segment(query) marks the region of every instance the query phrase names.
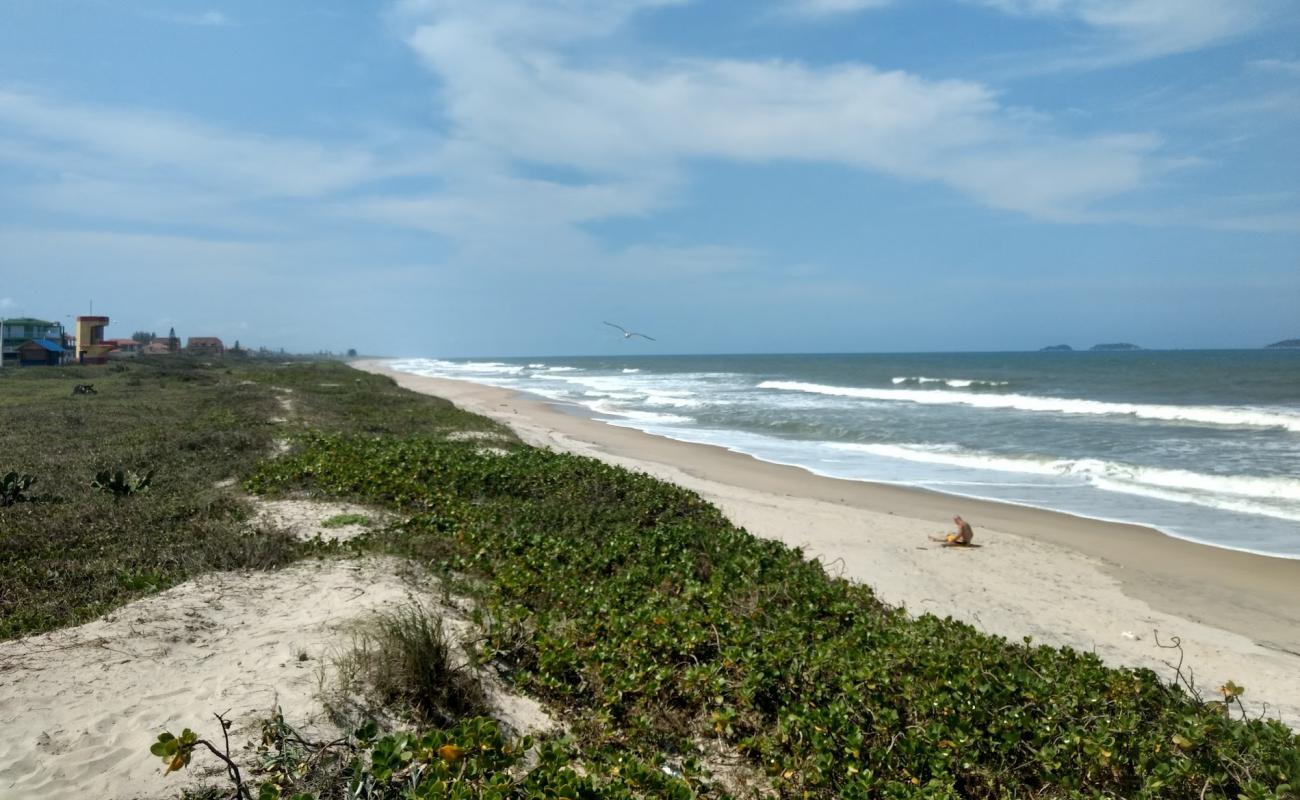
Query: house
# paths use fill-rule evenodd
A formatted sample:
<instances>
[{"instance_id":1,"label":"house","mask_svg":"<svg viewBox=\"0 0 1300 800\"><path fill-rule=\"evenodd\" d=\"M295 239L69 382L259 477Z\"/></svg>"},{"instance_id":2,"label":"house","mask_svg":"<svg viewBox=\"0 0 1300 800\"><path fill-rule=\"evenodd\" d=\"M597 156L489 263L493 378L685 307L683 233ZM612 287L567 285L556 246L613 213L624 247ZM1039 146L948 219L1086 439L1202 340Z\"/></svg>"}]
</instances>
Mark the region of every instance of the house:
<instances>
[{"instance_id":1,"label":"house","mask_svg":"<svg viewBox=\"0 0 1300 800\"><path fill-rule=\"evenodd\" d=\"M110 358L129 358L139 356L143 346L142 343L133 339L123 339L122 338L105 340L105 344L111 344L114 348L109 354Z\"/></svg>"},{"instance_id":2,"label":"house","mask_svg":"<svg viewBox=\"0 0 1300 800\"><path fill-rule=\"evenodd\" d=\"M61 345L48 339L34 339L24 343L17 348L18 364L23 367L32 366L58 366L63 358L64 350Z\"/></svg>"},{"instance_id":3,"label":"house","mask_svg":"<svg viewBox=\"0 0 1300 800\"><path fill-rule=\"evenodd\" d=\"M187 352L194 355L221 356L225 351L224 345L220 339L216 337L189 337L186 348Z\"/></svg>"},{"instance_id":4,"label":"house","mask_svg":"<svg viewBox=\"0 0 1300 800\"><path fill-rule=\"evenodd\" d=\"M8 365L19 361L18 349L21 345L32 340L47 340L58 344L63 338L63 327L60 323L31 318L0 319L0 355L3 359L3 364Z\"/></svg>"},{"instance_id":5,"label":"house","mask_svg":"<svg viewBox=\"0 0 1300 800\"><path fill-rule=\"evenodd\" d=\"M174 332L165 337L159 337L155 338L140 351L145 355L160 355L179 352L181 349L180 338L175 336Z\"/></svg>"}]
</instances>

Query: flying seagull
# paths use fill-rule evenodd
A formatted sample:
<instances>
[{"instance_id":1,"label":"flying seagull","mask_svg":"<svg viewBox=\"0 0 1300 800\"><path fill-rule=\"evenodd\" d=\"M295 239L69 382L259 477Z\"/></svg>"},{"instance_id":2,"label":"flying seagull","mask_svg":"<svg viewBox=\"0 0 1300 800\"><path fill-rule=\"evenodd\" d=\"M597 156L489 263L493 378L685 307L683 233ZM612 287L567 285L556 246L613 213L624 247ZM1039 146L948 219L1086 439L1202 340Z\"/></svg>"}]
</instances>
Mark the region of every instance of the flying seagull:
<instances>
[{"instance_id":1,"label":"flying seagull","mask_svg":"<svg viewBox=\"0 0 1300 800\"><path fill-rule=\"evenodd\" d=\"M655 339L644 334L637 332L629 331L621 326L616 324L605 321L604 324L622 331L624 339L628 339L632 337L640 337L650 341L656 341Z\"/></svg>"}]
</instances>

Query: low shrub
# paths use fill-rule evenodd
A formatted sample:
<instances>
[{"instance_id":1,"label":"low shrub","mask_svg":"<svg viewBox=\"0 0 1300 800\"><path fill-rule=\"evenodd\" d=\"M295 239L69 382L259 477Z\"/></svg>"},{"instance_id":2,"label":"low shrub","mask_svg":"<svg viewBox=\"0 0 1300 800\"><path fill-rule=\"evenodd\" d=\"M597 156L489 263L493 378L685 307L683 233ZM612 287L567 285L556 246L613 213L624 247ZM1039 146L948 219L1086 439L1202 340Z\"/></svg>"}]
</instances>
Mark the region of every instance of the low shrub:
<instances>
[{"instance_id":1,"label":"low shrub","mask_svg":"<svg viewBox=\"0 0 1300 800\"><path fill-rule=\"evenodd\" d=\"M29 474L21 474L13 470L0 477L0 506L9 506L29 500L28 490L36 483L36 477Z\"/></svg>"}]
</instances>

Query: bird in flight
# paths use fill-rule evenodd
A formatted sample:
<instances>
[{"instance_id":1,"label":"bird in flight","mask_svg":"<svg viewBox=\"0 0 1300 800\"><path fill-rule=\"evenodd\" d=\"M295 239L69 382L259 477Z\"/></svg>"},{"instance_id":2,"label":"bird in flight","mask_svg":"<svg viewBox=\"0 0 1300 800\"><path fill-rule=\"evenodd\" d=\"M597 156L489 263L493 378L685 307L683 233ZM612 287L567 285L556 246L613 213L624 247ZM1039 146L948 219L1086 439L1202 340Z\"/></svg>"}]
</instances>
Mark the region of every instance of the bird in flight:
<instances>
[{"instance_id":1,"label":"bird in flight","mask_svg":"<svg viewBox=\"0 0 1300 800\"><path fill-rule=\"evenodd\" d=\"M606 321L604 324L617 329L622 332L624 339L628 339L634 337L640 337L650 341L656 341L655 339L639 332L629 331L621 326Z\"/></svg>"}]
</instances>

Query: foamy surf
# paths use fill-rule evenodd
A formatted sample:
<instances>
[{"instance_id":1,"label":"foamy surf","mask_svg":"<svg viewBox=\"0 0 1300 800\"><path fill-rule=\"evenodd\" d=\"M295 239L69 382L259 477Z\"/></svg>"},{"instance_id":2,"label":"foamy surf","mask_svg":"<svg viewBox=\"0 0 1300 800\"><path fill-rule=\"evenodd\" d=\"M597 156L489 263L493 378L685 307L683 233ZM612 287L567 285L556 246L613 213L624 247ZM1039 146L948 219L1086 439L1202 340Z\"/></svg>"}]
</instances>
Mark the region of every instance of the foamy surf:
<instances>
[{"instance_id":1,"label":"foamy surf","mask_svg":"<svg viewBox=\"0 0 1300 800\"><path fill-rule=\"evenodd\" d=\"M1300 433L1300 415L1259 409L1210 406L1190 406L1119 403L1081 399L1047 397L1016 394L971 394L938 390L902 390L836 386L794 381L769 380L760 382L758 388L872 400L907 402L926 405L962 405L986 409L1010 409L1023 411L1086 415L1132 416L1136 418L1189 424L1267 428L1279 428Z\"/></svg>"},{"instance_id":2,"label":"foamy surf","mask_svg":"<svg viewBox=\"0 0 1300 800\"><path fill-rule=\"evenodd\" d=\"M902 376L890 378L893 385L909 384L920 384L941 383L951 388L965 388L974 387L979 388L1005 386L1010 385L1010 381L1002 381L971 379L956 379L934 378L922 376Z\"/></svg>"},{"instance_id":3,"label":"foamy surf","mask_svg":"<svg viewBox=\"0 0 1300 800\"><path fill-rule=\"evenodd\" d=\"M826 443L833 450L864 453L922 463L943 465L975 470L1071 478L1105 491L1119 492L1300 522L1300 479L1276 476L1217 475L1112 462L1095 459L1058 459L998 456L993 454L968 452L943 446L840 443Z\"/></svg>"},{"instance_id":4,"label":"foamy surf","mask_svg":"<svg viewBox=\"0 0 1300 800\"><path fill-rule=\"evenodd\" d=\"M1031 354L645 357L629 368L625 357L521 359L410 359L394 365L403 371L501 386L587 409L607 423L688 441L712 444L833 477L892 483L1154 527L1179 537L1228 548L1300 558L1300 475L1291 467L1300 460L1300 359L1280 354L1145 354L1141 360L1083 357L1060 362Z\"/></svg>"}]
</instances>

